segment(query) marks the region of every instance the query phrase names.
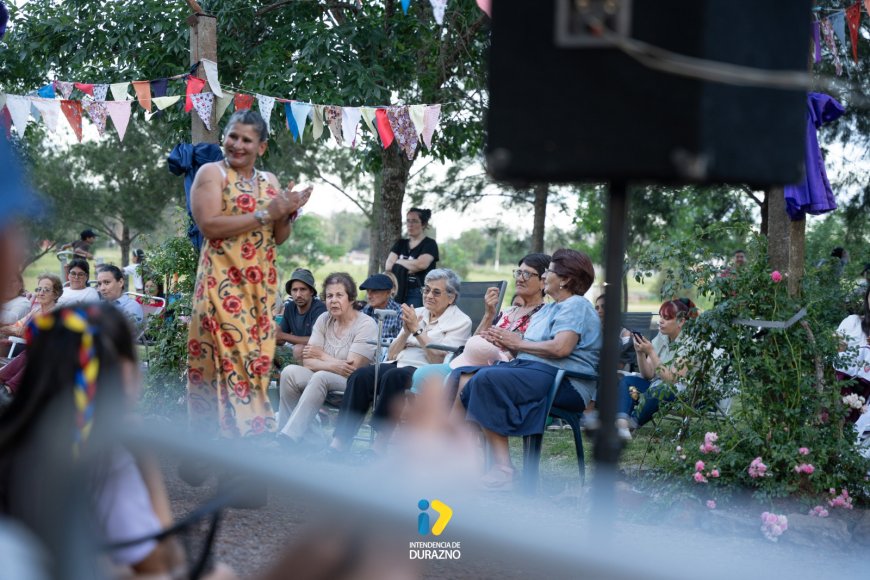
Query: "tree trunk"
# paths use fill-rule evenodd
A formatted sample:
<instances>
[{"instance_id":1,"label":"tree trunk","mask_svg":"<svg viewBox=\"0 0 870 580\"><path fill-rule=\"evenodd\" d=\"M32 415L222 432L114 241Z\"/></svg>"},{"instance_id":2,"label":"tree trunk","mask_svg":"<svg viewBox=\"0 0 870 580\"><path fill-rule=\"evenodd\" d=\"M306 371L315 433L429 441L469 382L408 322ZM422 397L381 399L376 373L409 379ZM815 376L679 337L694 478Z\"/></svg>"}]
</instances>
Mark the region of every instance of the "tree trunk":
<instances>
[{"instance_id":1,"label":"tree trunk","mask_svg":"<svg viewBox=\"0 0 870 580\"><path fill-rule=\"evenodd\" d=\"M126 267L129 262L130 249L132 242L128 225L124 222L122 222L121 229L121 237L119 242L121 253L121 268Z\"/></svg>"},{"instance_id":2,"label":"tree trunk","mask_svg":"<svg viewBox=\"0 0 870 580\"><path fill-rule=\"evenodd\" d=\"M761 205L760 204L761 220L760 231L761 235L766 236L768 235L769 211L769 191L764 189L763 195L763 199Z\"/></svg>"},{"instance_id":3,"label":"tree trunk","mask_svg":"<svg viewBox=\"0 0 870 580\"><path fill-rule=\"evenodd\" d=\"M390 147L382 151L382 170L376 185L370 233L371 245L369 263L369 275L382 271L391 247L402 235L402 206L412 163L394 141Z\"/></svg>"},{"instance_id":4,"label":"tree trunk","mask_svg":"<svg viewBox=\"0 0 870 580\"><path fill-rule=\"evenodd\" d=\"M790 296L795 297L799 295L801 282L804 274L805 256L806 220L790 221L789 255L788 276L788 291Z\"/></svg>"},{"instance_id":5,"label":"tree trunk","mask_svg":"<svg viewBox=\"0 0 870 580\"><path fill-rule=\"evenodd\" d=\"M548 184L544 183L534 185L534 210L533 227L531 249L531 253L543 253L544 251L546 210L549 190Z\"/></svg>"},{"instance_id":6,"label":"tree trunk","mask_svg":"<svg viewBox=\"0 0 870 580\"><path fill-rule=\"evenodd\" d=\"M768 203L768 261L771 268L783 272L788 271L789 264L790 230L789 220L786 209L783 187L774 187L769 189L767 197Z\"/></svg>"}]
</instances>

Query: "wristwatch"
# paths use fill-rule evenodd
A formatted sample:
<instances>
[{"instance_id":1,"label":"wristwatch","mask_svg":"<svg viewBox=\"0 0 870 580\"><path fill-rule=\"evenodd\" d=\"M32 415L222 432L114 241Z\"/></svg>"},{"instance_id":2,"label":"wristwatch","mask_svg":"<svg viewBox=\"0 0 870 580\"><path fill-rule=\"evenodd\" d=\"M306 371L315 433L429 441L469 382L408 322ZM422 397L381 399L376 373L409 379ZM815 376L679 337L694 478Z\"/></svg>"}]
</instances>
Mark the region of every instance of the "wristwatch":
<instances>
[{"instance_id":1,"label":"wristwatch","mask_svg":"<svg viewBox=\"0 0 870 580\"><path fill-rule=\"evenodd\" d=\"M412 334L413 337L416 337L420 335L424 332L424 329L421 327Z\"/></svg>"},{"instance_id":2,"label":"wristwatch","mask_svg":"<svg viewBox=\"0 0 870 580\"><path fill-rule=\"evenodd\" d=\"M266 225L271 224L272 220L267 210L263 209L259 209L261 210L256 210L253 214L256 220L262 225Z\"/></svg>"}]
</instances>

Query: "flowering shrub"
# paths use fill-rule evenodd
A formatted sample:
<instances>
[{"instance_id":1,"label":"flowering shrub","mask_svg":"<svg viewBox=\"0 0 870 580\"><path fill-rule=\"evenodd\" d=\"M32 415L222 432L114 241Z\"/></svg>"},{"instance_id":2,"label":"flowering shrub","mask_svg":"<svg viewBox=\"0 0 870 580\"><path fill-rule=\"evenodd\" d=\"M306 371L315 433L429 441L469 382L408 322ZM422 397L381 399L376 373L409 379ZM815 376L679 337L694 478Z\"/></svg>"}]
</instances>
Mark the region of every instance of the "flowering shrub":
<instances>
[{"instance_id":1,"label":"flowering shrub","mask_svg":"<svg viewBox=\"0 0 870 580\"><path fill-rule=\"evenodd\" d=\"M784 275L767 267L764 238L757 238L748 251L749 261L739 269L726 269L709 255L697 254L699 244L673 238L652 245L633 264L639 282L656 270L662 275L661 295L666 298L690 295L709 306L683 326L683 356L686 372L680 383L685 387L672 403L662 403L659 414L676 414L684 418L676 452L655 450L647 455L668 475L688 484L702 503L713 495L713 483L720 494L743 487L753 490L759 499L768 500L788 496L816 499L832 488L860 489L854 483L863 480L870 464L856 452L854 431L844 420L851 408L861 408L866 402L854 395L843 397L832 367L838 346L834 331L839 321L847 315L846 306L831 299L844 294L838 278L810 269L803 280L800 296L790 296ZM788 525L768 523L768 535L774 540ZM696 232L694 238L725 234L714 229ZM841 507L852 504L841 495L829 499ZM731 402L728 412L721 411L724 401ZM660 429L669 422L657 422Z\"/></svg>"},{"instance_id":2,"label":"flowering shrub","mask_svg":"<svg viewBox=\"0 0 870 580\"><path fill-rule=\"evenodd\" d=\"M788 530L788 521L786 515L779 515L769 512L762 512L761 517L762 523L761 530L765 537L769 540L776 542L778 541L778 537Z\"/></svg>"}]
</instances>

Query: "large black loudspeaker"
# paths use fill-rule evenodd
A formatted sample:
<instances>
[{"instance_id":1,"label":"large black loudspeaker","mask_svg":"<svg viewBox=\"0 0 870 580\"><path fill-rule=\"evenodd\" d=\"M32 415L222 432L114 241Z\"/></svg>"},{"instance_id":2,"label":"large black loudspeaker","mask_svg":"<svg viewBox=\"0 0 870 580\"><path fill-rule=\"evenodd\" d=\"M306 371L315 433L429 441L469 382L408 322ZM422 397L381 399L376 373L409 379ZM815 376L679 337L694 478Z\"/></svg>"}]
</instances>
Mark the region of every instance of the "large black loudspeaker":
<instances>
[{"instance_id":1,"label":"large black loudspeaker","mask_svg":"<svg viewBox=\"0 0 870 580\"><path fill-rule=\"evenodd\" d=\"M805 153L806 92L799 88L782 89L736 86L654 71L613 45L589 44L566 39L566 17L596 0L497 0L493 1L487 155L488 170L497 179L530 182L560 182L606 180L713 183L738 182L756 185L795 183L802 178ZM631 38L678 54L772 71L807 72L811 31L811 0L609 0L620 11L608 22Z\"/></svg>"}]
</instances>

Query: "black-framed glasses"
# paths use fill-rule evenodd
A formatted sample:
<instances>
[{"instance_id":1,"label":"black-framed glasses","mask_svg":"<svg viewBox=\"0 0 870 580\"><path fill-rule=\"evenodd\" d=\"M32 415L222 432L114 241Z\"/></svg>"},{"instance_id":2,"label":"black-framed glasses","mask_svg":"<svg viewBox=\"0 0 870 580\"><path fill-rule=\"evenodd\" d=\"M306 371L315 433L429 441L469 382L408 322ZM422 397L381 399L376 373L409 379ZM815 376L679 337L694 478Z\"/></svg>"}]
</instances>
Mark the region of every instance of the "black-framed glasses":
<instances>
[{"instance_id":1,"label":"black-framed glasses","mask_svg":"<svg viewBox=\"0 0 870 580\"><path fill-rule=\"evenodd\" d=\"M424 286L422 290L422 295L427 295L431 294L435 299L440 298L444 294L445 294L442 290L438 289L434 289L428 286Z\"/></svg>"},{"instance_id":2,"label":"black-framed glasses","mask_svg":"<svg viewBox=\"0 0 870 580\"><path fill-rule=\"evenodd\" d=\"M68 275L69 277L76 278L86 278L87 276L88 275L84 272L78 272L70 271Z\"/></svg>"},{"instance_id":3,"label":"black-framed glasses","mask_svg":"<svg viewBox=\"0 0 870 580\"><path fill-rule=\"evenodd\" d=\"M532 276L536 276L540 278L540 276L538 273L524 270L520 269L516 269L511 272L515 279L520 278L524 281L528 281Z\"/></svg>"}]
</instances>

